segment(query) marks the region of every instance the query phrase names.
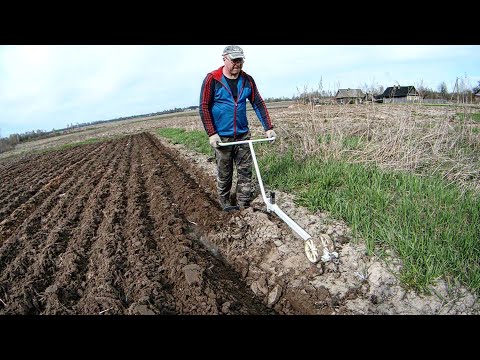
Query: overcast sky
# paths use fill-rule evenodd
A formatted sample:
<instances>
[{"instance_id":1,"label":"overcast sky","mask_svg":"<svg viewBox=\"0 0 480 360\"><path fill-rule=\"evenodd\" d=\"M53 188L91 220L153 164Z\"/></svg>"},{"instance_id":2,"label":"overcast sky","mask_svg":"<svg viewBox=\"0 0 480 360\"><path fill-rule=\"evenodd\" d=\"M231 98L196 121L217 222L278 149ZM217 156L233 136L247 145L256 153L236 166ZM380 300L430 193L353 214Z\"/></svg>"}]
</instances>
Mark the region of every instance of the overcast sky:
<instances>
[{"instance_id":1,"label":"overcast sky","mask_svg":"<svg viewBox=\"0 0 480 360\"><path fill-rule=\"evenodd\" d=\"M63 128L70 124L98 121L198 105L201 84L207 73L223 65L221 54L226 45L91 45L0 45L0 137L38 129L46 131ZM448 91L452 91L457 77L466 79L473 88L480 80L480 45L241 45L247 57L243 70L253 76L263 98L280 97L292 97L305 89L317 91L322 80L323 89L334 92L339 88L361 88L366 84L370 86L415 85L421 84L436 90L441 82L446 81Z\"/></svg>"}]
</instances>

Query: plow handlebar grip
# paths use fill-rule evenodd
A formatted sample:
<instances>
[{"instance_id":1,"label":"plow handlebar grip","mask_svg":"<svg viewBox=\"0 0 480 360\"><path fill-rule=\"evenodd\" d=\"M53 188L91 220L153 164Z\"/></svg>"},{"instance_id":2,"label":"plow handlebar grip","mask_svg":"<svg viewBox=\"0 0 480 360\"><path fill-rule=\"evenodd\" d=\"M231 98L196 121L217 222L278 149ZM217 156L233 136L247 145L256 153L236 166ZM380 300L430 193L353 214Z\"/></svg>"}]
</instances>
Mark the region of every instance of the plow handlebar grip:
<instances>
[{"instance_id":1,"label":"plow handlebar grip","mask_svg":"<svg viewBox=\"0 0 480 360\"><path fill-rule=\"evenodd\" d=\"M272 141L272 143L275 139L275 137L271 137L273 138L254 139L238 141L231 142L227 142L221 143L223 142L218 142L218 145L221 146L228 146L244 144L258 142L268 141Z\"/></svg>"}]
</instances>

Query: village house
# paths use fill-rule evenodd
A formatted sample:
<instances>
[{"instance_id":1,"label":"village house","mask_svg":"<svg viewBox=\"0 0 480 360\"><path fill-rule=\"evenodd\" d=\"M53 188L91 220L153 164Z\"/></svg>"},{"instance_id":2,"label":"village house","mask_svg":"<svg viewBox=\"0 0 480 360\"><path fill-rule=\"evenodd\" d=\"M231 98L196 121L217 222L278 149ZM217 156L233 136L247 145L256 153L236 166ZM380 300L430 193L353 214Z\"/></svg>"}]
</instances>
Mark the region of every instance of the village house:
<instances>
[{"instance_id":1,"label":"village house","mask_svg":"<svg viewBox=\"0 0 480 360\"><path fill-rule=\"evenodd\" d=\"M336 94L335 97L336 102L340 104L359 104L364 102L365 98L365 94L359 89L353 89L347 88L349 89L339 89Z\"/></svg>"},{"instance_id":2,"label":"village house","mask_svg":"<svg viewBox=\"0 0 480 360\"><path fill-rule=\"evenodd\" d=\"M375 100L379 102L388 103L400 103L413 102L417 102L421 101L420 95L417 91L414 86L403 86L398 85L390 87L386 88L384 93L376 97Z\"/></svg>"}]
</instances>

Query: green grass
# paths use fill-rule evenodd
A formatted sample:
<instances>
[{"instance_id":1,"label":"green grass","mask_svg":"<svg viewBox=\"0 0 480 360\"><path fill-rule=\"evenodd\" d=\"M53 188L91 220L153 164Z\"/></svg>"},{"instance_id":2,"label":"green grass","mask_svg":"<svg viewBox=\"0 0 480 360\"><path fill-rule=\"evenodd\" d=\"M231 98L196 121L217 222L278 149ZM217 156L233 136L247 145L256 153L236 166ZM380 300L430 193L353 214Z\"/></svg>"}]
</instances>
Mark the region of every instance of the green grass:
<instances>
[{"instance_id":1,"label":"green grass","mask_svg":"<svg viewBox=\"0 0 480 360\"><path fill-rule=\"evenodd\" d=\"M436 177L421 177L406 173L382 170L376 167L337 161L326 161L320 158L296 159L292 149L283 154L279 154L271 148L258 144L256 153L264 185L271 190L277 189L296 195L300 205L307 207L311 211L328 211L334 218L346 220L355 237L366 240L368 251L382 256L384 250L390 249L404 262L399 277L405 286L428 293L428 287L440 278L461 283L480 294L480 199L478 194L463 192L454 184L448 184ZM161 131L187 145L189 141L193 142L192 148L209 148L205 133L192 131L190 135L182 130L165 130ZM345 147L354 148L361 143L359 139L346 139ZM199 151L208 155L210 150ZM321 141L329 141L327 136Z\"/></svg>"},{"instance_id":2,"label":"green grass","mask_svg":"<svg viewBox=\"0 0 480 360\"><path fill-rule=\"evenodd\" d=\"M203 131L194 130L192 131L187 131L183 129L171 128L163 128L158 130L159 135L172 140L175 144L178 143L183 144L190 149L209 156L213 154L213 151L209 143L208 139L208 135Z\"/></svg>"},{"instance_id":3,"label":"green grass","mask_svg":"<svg viewBox=\"0 0 480 360\"><path fill-rule=\"evenodd\" d=\"M348 150L356 150L362 147L363 143L363 141L361 137L357 136L348 136L341 138L342 148ZM334 137L333 138L331 134L327 134L323 135L318 135L317 140L318 144L322 144L327 145L331 144L334 140L338 140L338 137Z\"/></svg>"},{"instance_id":4,"label":"green grass","mask_svg":"<svg viewBox=\"0 0 480 360\"><path fill-rule=\"evenodd\" d=\"M342 146L344 149L351 150L356 150L362 147L362 138L358 136L346 136L348 137L344 137L342 141Z\"/></svg>"},{"instance_id":5,"label":"green grass","mask_svg":"<svg viewBox=\"0 0 480 360\"><path fill-rule=\"evenodd\" d=\"M72 143L70 143L54 147L53 146L50 150L49 148L48 151L53 151L67 149L85 145L90 144L106 141L108 139L95 138L91 138L83 141Z\"/></svg>"},{"instance_id":6,"label":"green grass","mask_svg":"<svg viewBox=\"0 0 480 360\"><path fill-rule=\"evenodd\" d=\"M437 104L431 103L433 104L426 103L422 103L423 106L441 107L445 107L452 106L451 104Z\"/></svg>"},{"instance_id":7,"label":"green grass","mask_svg":"<svg viewBox=\"0 0 480 360\"><path fill-rule=\"evenodd\" d=\"M467 114L463 113L456 113L456 116L462 121L466 119L466 120L471 121L480 122L480 113L471 113Z\"/></svg>"},{"instance_id":8,"label":"green grass","mask_svg":"<svg viewBox=\"0 0 480 360\"><path fill-rule=\"evenodd\" d=\"M327 145L331 143L332 139L332 138L331 134L326 134L324 135L319 135L317 139L318 143L321 144L325 144Z\"/></svg>"},{"instance_id":9,"label":"green grass","mask_svg":"<svg viewBox=\"0 0 480 360\"><path fill-rule=\"evenodd\" d=\"M406 285L419 290L427 291L427 287L439 278L454 279L466 284L475 291L480 291L480 200L477 194L463 193L454 185L448 185L438 178L425 178L403 173L383 171L375 167L366 167L362 165L311 158L301 161L295 160L291 152L282 157L269 156L261 159L260 166L265 174L261 174L265 185L298 195L299 203L312 211L325 210L335 217L344 219L350 226L354 234L364 239L370 252L376 249L392 249L402 260L404 265L400 274L401 281Z\"/></svg>"}]
</instances>

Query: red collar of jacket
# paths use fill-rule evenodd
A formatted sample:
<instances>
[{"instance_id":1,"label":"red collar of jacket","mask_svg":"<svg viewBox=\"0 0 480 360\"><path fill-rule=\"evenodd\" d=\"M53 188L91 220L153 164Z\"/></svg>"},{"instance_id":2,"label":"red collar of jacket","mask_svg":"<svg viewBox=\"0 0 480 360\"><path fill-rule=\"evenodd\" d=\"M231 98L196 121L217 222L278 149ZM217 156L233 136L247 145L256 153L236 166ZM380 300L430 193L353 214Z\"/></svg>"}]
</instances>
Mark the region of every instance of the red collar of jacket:
<instances>
[{"instance_id":1,"label":"red collar of jacket","mask_svg":"<svg viewBox=\"0 0 480 360\"><path fill-rule=\"evenodd\" d=\"M212 74L214 79L218 81L221 81L223 73L223 67L225 66L222 66L216 70L212 71L211 74ZM239 77L244 74L246 77L246 74L242 69L239 75Z\"/></svg>"}]
</instances>

